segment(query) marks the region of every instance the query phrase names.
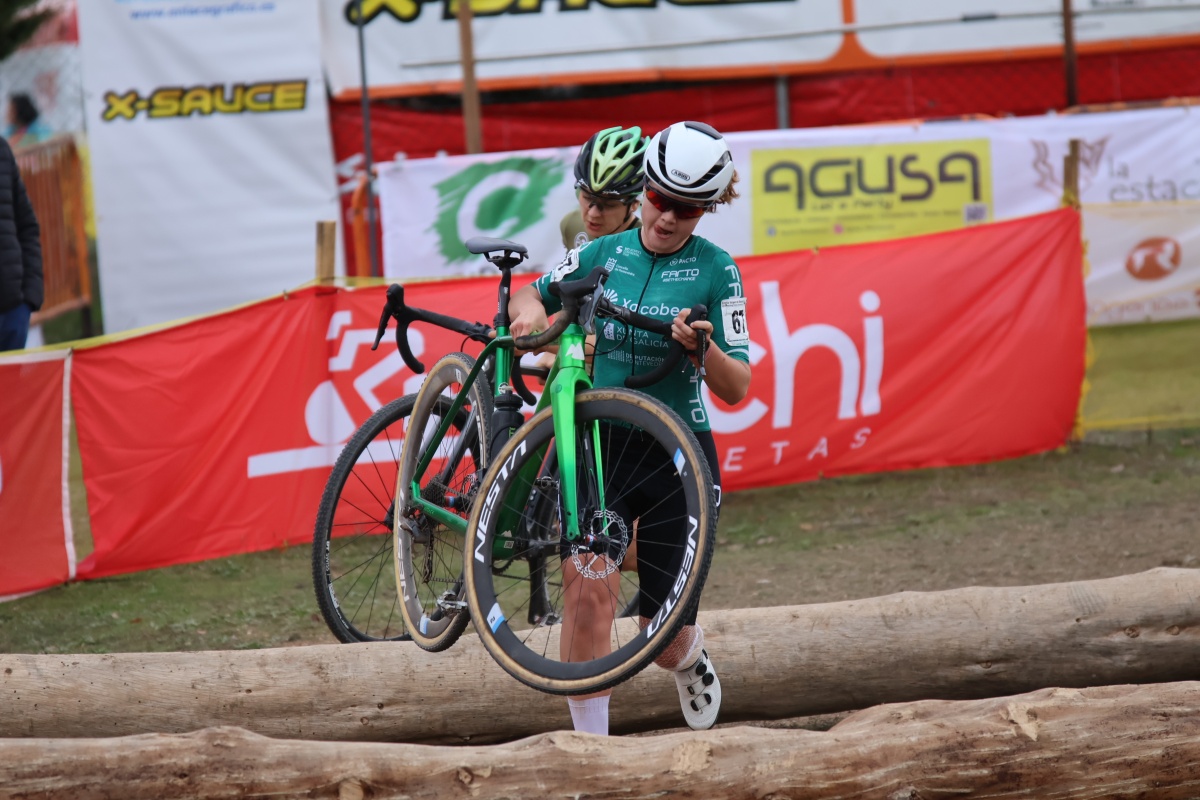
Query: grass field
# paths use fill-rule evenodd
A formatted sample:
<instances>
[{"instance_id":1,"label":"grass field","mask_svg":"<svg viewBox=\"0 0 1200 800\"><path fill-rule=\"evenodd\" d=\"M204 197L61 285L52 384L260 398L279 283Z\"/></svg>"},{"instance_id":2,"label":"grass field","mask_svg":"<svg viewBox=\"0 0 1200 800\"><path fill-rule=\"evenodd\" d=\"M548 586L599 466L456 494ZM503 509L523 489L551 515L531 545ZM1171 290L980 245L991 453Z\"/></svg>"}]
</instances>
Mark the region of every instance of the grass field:
<instances>
[{"instance_id":1,"label":"grass field","mask_svg":"<svg viewBox=\"0 0 1200 800\"><path fill-rule=\"evenodd\" d=\"M1122 326L1094 330L1091 334L1093 362L1089 370L1089 389L1084 399L1083 416L1086 423L1095 427L1160 427L1184 424L1200 425L1200 321L1189 320L1151 325Z\"/></svg>"},{"instance_id":2,"label":"grass field","mask_svg":"<svg viewBox=\"0 0 1200 800\"><path fill-rule=\"evenodd\" d=\"M1083 441L1057 452L986 465L861 476L734 494L726 498L717 553L705 593L706 609L833 601L910 590L933 590L969 585L1016 585L1123 575L1159 565L1200 566L1200 426L1155 428L1139 422L1135 432L1093 432ZM86 653L255 648L334 641L317 612L309 570L309 549L303 546L63 586L0 605L0 653ZM1200 415L1200 321L1097 331L1094 338L1098 358L1084 412L1113 420ZM80 555L90 552L82 493L77 485L77 532Z\"/></svg>"}]
</instances>

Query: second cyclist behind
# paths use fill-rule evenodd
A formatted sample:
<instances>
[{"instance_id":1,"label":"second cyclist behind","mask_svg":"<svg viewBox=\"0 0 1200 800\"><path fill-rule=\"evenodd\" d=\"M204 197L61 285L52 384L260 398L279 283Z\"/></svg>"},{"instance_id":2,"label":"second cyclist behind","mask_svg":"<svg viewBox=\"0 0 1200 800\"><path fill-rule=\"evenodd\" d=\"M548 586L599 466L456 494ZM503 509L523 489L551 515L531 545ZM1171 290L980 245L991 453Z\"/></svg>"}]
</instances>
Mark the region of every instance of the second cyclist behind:
<instances>
[{"instance_id":1,"label":"second cyclist behind","mask_svg":"<svg viewBox=\"0 0 1200 800\"><path fill-rule=\"evenodd\" d=\"M622 232L640 226L640 219L636 216L643 182L643 161L648 138L643 136L639 127L630 128L612 127L597 132L581 147L574 165L575 187L579 207L567 213L560 222L563 244L569 251L601 236Z\"/></svg>"}]
</instances>

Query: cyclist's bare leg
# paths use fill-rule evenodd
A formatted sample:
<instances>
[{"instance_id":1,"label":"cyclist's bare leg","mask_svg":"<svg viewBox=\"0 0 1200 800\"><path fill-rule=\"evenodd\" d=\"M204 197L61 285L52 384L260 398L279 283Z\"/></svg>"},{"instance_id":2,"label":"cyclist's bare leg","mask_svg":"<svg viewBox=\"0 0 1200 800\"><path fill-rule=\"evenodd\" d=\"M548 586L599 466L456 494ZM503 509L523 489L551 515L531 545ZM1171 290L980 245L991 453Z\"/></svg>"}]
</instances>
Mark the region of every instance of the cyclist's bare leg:
<instances>
[{"instance_id":1,"label":"cyclist's bare leg","mask_svg":"<svg viewBox=\"0 0 1200 800\"><path fill-rule=\"evenodd\" d=\"M611 569L609 559L605 556L585 553L563 560L563 619L560 632L560 656L563 661L575 662L591 660L611 653L611 631L617 613L618 593L621 579L618 570ZM602 578L581 574L576 559L590 559L592 563L584 562L584 567L600 574L608 573ZM576 699L586 699L610 695L612 689L580 696Z\"/></svg>"},{"instance_id":2,"label":"cyclist's bare leg","mask_svg":"<svg viewBox=\"0 0 1200 800\"><path fill-rule=\"evenodd\" d=\"M674 671L681 669L694 662L700 655L704 642L703 629L697 624L685 625L676 637L655 660L655 664L664 669ZM646 617L641 617L639 621L642 628L646 627L651 620Z\"/></svg>"},{"instance_id":3,"label":"cyclist's bare leg","mask_svg":"<svg viewBox=\"0 0 1200 800\"><path fill-rule=\"evenodd\" d=\"M632 524L632 530L630 534L630 540L624 557L620 566L620 571L635 571L637 568L637 531L638 521L636 518Z\"/></svg>"}]
</instances>

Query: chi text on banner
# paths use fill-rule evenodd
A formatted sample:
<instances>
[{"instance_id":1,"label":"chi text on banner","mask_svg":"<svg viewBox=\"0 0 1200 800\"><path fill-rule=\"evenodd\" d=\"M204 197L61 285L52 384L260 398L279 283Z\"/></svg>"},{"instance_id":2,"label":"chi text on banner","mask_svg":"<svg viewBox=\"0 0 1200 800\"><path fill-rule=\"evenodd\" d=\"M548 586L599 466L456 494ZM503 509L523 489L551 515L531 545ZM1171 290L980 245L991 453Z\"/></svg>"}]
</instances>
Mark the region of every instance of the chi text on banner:
<instances>
[{"instance_id":1,"label":"chi text on banner","mask_svg":"<svg viewBox=\"0 0 1200 800\"><path fill-rule=\"evenodd\" d=\"M749 397L731 409L709 397L725 488L732 490L815 479L822 476L971 463L1029 454L1062 445L1072 431L1084 374L1085 325L1078 213L1066 210L1006 222L902 240L746 258L739 261L746 283L753 377Z\"/></svg>"}]
</instances>

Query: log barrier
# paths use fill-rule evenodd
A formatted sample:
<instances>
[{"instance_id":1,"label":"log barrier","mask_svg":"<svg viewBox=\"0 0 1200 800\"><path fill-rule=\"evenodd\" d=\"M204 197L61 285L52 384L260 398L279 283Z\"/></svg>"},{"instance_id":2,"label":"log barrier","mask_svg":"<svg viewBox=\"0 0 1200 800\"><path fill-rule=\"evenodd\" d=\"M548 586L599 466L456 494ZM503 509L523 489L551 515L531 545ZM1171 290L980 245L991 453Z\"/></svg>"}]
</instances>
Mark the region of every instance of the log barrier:
<instances>
[{"instance_id":1,"label":"log barrier","mask_svg":"<svg viewBox=\"0 0 1200 800\"><path fill-rule=\"evenodd\" d=\"M709 649L723 684L722 722L786 719L924 699L961 700L1006 696L1043 688L1179 682L1200 678L1200 570L1161 568L1133 575L1081 582L1005 588L972 587L939 592L904 592L883 597L827 604L701 612ZM175 734L228 726L280 739L441 744L486 744L571 728L565 701L522 686L502 672L470 633L446 653L430 654L407 642L308 646L262 650L90 655L0 654L0 737L50 739ZM672 677L652 666L616 690L612 702L612 733L628 733L683 727Z\"/></svg>"}]
</instances>

